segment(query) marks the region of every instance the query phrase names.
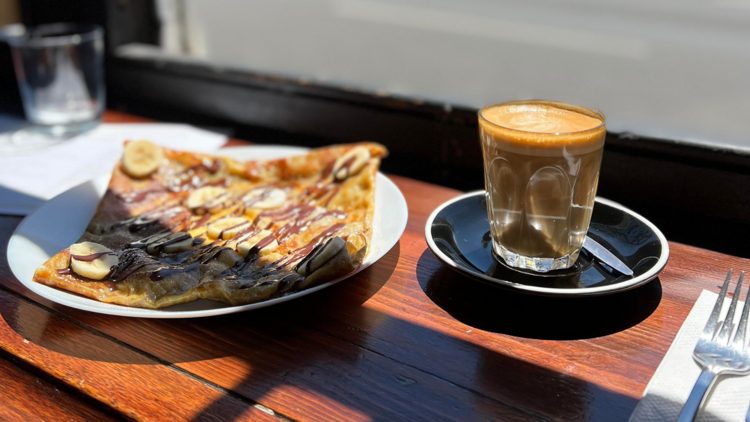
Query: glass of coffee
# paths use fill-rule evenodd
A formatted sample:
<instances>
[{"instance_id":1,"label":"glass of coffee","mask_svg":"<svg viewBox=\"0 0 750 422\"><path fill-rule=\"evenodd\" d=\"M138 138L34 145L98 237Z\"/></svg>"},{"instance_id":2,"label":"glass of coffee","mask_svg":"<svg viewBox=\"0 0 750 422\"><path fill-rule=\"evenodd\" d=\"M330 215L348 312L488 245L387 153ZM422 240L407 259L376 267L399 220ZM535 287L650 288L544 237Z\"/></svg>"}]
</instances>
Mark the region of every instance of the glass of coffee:
<instances>
[{"instance_id":1,"label":"glass of coffee","mask_svg":"<svg viewBox=\"0 0 750 422\"><path fill-rule=\"evenodd\" d=\"M478 112L481 146L483 151L488 214L494 254L509 266L543 273L554 270L570 268L576 262L589 226L594 204L606 131L603 114L588 109L558 102L531 100L505 103L486 107Z\"/></svg>"}]
</instances>

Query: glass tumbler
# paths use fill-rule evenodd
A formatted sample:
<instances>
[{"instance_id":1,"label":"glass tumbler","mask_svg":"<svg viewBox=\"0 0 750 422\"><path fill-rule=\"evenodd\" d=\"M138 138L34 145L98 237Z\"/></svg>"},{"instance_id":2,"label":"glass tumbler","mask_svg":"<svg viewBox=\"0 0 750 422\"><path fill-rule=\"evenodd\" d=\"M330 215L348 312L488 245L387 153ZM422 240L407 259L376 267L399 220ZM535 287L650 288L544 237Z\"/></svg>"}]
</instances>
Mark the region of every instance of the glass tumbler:
<instances>
[{"instance_id":1,"label":"glass tumbler","mask_svg":"<svg viewBox=\"0 0 750 422\"><path fill-rule=\"evenodd\" d=\"M27 119L40 131L50 136L67 136L86 131L99 124L104 107L105 99L103 60L103 28L94 25L60 23L22 29L17 35L4 37L11 47L16 76Z\"/></svg>"},{"instance_id":2,"label":"glass tumbler","mask_svg":"<svg viewBox=\"0 0 750 422\"><path fill-rule=\"evenodd\" d=\"M606 131L603 115L591 110L563 103L536 100L513 102L486 107L479 111L480 140L483 152L488 213L494 255L509 266L541 273L569 268L575 264L587 232L593 210Z\"/></svg>"}]
</instances>

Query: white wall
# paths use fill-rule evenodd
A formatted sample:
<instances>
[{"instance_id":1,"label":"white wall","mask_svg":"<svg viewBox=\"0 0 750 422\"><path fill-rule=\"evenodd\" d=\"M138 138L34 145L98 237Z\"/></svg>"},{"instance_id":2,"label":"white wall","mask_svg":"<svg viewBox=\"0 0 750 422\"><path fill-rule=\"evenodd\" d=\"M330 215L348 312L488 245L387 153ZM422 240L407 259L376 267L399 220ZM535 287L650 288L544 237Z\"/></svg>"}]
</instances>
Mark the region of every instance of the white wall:
<instances>
[{"instance_id":1,"label":"white wall","mask_svg":"<svg viewBox=\"0 0 750 422\"><path fill-rule=\"evenodd\" d=\"M297 77L357 89L379 91L476 108L491 103L524 98L552 99L595 108L606 114L609 129L671 139L692 140L750 148L750 1L696 2L664 0L187 0L193 34L202 38L205 59L218 64Z\"/></svg>"}]
</instances>

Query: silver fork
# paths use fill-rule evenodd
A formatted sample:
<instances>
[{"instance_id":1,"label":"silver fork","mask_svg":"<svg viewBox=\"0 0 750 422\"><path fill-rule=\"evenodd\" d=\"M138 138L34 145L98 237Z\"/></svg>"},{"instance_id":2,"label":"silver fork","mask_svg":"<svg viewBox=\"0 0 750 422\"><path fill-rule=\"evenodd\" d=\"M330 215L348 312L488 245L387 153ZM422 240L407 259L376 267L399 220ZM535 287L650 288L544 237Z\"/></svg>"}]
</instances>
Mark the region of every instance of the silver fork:
<instances>
[{"instance_id":1,"label":"silver fork","mask_svg":"<svg viewBox=\"0 0 750 422\"><path fill-rule=\"evenodd\" d=\"M721 328L717 330L721 309L731 280L732 270L729 270L711 314L693 353L694 360L704 369L695 384L679 417L678 422L689 422L693 421L699 410L705 403L708 393L713 387L719 375L727 374L744 376L750 374L750 354L745 344L745 337L750 307L750 290L746 298L740 321L734 336L730 339L734 326L733 321L744 275L744 270L740 275L730 306Z\"/></svg>"}]
</instances>

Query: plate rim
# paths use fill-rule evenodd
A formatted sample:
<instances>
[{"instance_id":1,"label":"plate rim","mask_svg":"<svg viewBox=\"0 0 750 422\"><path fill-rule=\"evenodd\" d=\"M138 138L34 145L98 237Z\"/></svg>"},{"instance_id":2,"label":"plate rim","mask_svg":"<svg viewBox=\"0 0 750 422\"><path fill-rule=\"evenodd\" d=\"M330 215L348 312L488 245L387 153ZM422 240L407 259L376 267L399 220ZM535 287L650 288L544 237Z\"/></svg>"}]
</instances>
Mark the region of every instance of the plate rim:
<instances>
[{"instance_id":1,"label":"plate rim","mask_svg":"<svg viewBox=\"0 0 750 422\"><path fill-rule=\"evenodd\" d=\"M594 201L613 207L638 219L649 227L656 235L662 247L662 251L656 264L645 273L631 280L613 285L578 289L557 289L519 284L492 277L482 273L470 271L458 265L438 248L432 236L431 231L435 218L442 210L455 203L467 198L485 194L486 190L477 190L460 195L441 204L430 214L425 225L425 237L429 248L443 264L460 273L482 281L486 281L499 286L526 293L545 296L566 297L584 297L606 295L630 290L646 283L656 278L666 265L668 261L670 252L667 239L655 225L641 215L618 203L608 199L597 196Z\"/></svg>"},{"instance_id":2,"label":"plate rim","mask_svg":"<svg viewBox=\"0 0 750 422\"><path fill-rule=\"evenodd\" d=\"M389 252L398 242L403 234L407 225L409 216L408 207L404 196L396 184L378 170L376 177L376 188L381 181L398 193L397 203L388 204L392 207L397 205L405 217L398 228L398 234L391 239L378 256L368 254L360 267L353 272L320 285L285 296L273 299L246 305L228 305L216 308L200 310L180 311L169 311L169 307L158 309L140 308L102 302L80 295L37 283L32 280L25 281L21 279L11 260L11 252L25 226L29 224L31 217L48 204L57 198L83 185L97 180L111 177L111 173L102 174L67 190L52 198L36 210L24 218L14 230L7 245L6 258L10 271L23 286L39 296L58 304L85 311L103 314L128 317L165 319L196 318L215 316L248 311L262 308L282 303L317 292L347 279L364 270L378 261ZM257 145L222 148L211 154L224 157L229 152L248 152L254 148L273 149L277 148L282 149L295 150L289 156L311 150L305 147L281 145ZM112 307L93 309L68 300L65 296L57 296L44 291L41 286L45 286L65 294L88 300L96 304L105 304Z\"/></svg>"}]
</instances>

